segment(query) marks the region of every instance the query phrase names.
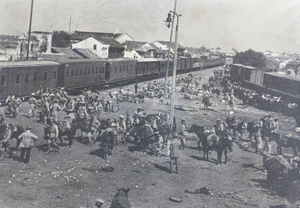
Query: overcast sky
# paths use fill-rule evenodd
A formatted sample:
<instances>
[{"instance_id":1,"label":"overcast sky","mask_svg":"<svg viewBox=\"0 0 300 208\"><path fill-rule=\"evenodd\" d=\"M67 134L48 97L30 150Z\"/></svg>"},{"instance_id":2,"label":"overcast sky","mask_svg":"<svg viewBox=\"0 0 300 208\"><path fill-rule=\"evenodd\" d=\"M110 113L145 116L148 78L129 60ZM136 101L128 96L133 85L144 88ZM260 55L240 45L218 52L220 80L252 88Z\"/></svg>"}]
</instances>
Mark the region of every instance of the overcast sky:
<instances>
[{"instance_id":1,"label":"overcast sky","mask_svg":"<svg viewBox=\"0 0 300 208\"><path fill-rule=\"evenodd\" d=\"M259 51L271 50L275 52L300 52L300 0L177 0L177 13L181 15L179 25L179 43L184 46L215 48L219 47L228 51L233 47L240 51L251 49ZM102 32L122 32L127 33L137 41L142 41L169 40L170 32L164 22L169 11L174 9L174 0L34 0L32 31L44 31L51 32L55 30L62 30L69 31L69 24L71 15L71 30ZM18 35L28 32L31 0L0 0L0 34Z\"/></svg>"}]
</instances>

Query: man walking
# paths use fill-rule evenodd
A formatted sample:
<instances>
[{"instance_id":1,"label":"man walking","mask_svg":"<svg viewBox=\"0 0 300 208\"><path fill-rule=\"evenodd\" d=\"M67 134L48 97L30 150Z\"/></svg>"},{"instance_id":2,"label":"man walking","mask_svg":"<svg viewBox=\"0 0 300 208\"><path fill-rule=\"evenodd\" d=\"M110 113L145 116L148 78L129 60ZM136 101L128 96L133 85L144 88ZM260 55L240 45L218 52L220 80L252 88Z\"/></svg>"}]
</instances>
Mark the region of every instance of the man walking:
<instances>
[{"instance_id":1,"label":"man walking","mask_svg":"<svg viewBox=\"0 0 300 208\"><path fill-rule=\"evenodd\" d=\"M21 149L20 161L26 163L28 163L30 158L31 149L34 145L34 143L38 138L37 136L30 132L32 131L29 130L33 129L31 127L27 127L26 131L21 134L18 138L19 139L21 139L20 146L19 146Z\"/></svg>"}]
</instances>

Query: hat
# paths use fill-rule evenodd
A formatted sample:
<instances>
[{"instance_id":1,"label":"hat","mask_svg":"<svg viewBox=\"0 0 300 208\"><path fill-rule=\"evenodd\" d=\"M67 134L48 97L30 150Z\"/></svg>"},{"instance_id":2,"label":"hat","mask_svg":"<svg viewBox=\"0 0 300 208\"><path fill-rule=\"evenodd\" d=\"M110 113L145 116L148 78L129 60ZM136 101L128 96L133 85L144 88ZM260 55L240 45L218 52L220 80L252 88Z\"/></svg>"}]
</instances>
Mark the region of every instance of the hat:
<instances>
[{"instance_id":1,"label":"hat","mask_svg":"<svg viewBox=\"0 0 300 208\"><path fill-rule=\"evenodd\" d=\"M31 93L32 96L35 96L35 93Z\"/></svg>"},{"instance_id":2,"label":"hat","mask_svg":"<svg viewBox=\"0 0 300 208\"><path fill-rule=\"evenodd\" d=\"M112 122L111 127L116 127L117 126L114 122L113 124Z\"/></svg>"},{"instance_id":3,"label":"hat","mask_svg":"<svg viewBox=\"0 0 300 208\"><path fill-rule=\"evenodd\" d=\"M122 115L118 116L122 119L124 119L124 116Z\"/></svg>"},{"instance_id":4,"label":"hat","mask_svg":"<svg viewBox=\"0 0 300 208\"><path fill-rule=\"evenodd\" d=\"M221 119L219 118L217 118L217 121L221 121Z\"/></svg>"},{"instance_id":5,"label":"hat","mask_svg":"<svg viewBox=\"0 0 300 208\"><path fill-rule=\"evenodd\" d=\"M30 130L33 128L30 126L29 126L25 129Z\"/></svg>"},{"instance_id":6,"label":"hat","mask_svg":"<svg viewBox=\"0 0 300 208\"><path fill-rule=\"evenodd\" d=\"M154 134L159 134L159 131L155 131L157 132L154 132Z\"/></svg>"}]
</instances>

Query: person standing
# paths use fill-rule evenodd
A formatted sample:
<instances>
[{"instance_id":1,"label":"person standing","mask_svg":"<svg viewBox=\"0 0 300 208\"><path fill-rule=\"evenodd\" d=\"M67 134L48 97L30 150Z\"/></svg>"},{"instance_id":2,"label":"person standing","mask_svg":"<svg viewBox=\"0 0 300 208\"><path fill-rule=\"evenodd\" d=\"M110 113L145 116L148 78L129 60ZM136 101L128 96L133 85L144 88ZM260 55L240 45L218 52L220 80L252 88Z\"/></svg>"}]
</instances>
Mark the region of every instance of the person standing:
<instances>
[{"instance_id":1,"label":"person standing","mask_svg":"<svg viewBox=\"0 0 300 208\"><path fill-rule=\"evenodd\" d=\"M51 116L53 116L56 123L58 120L58 111L62 110L61 109L60 104L59 106L58 101L59 100L55 99L53 104L50 106Z\"/></svg>"},{"instance_id":2,"label":"person standing","mask_svg":"<svg viewBox=\"0 0 300 208\"><path fill-rule=\"evenodd\" d=\"M21 139L20 146L19 146L21 149L20 161L26 163L28 163L30 159L31 148L34 146L34 142L39 138L31 132L32 127L27 127L25 132L24 132L20 135L19 135L18 139Z\"/></svg>"},{"instance_id":3,"label":"person standing","mask_svg":"<svg viewBox=\"0 0 300 208\"><path fill-rule=\"evenodd\" d=\"M29 105L29 109L28 118L33 117L35 116L35 112L37 101L35 97L34 98L35 94L36 93L31 93L31 96L28 101Z\"/></svg>"},{"instance_id":4,"label":"person standing","mask_svg":"<svg viewBox=\"0 0 300 208\"><path fill-rule=\"evenodd\" d=\"M138 92L138 84L136 83L134 87L135 89L135 94L139 93Z\"/></svg>"},{"instance_id":5,"label":"person standing","mask_svg":"<svg viewBox=\"0 0 300 208\"><path fill-rule=\"evenodd\" d=\"M57 141L59 134L59 130L57 124L56 125L55 120L53 116L52 118L51 116L50 121L49 138L47 143L48 145L48 149L46 153L50 153L50 149L51 151L55 146L58 150L59 153L59 147L56 142L57 142Z\"/></svg>"},{"instance_id":6,"label":"person standing","mask_svg":"<svg viewBox=\"0 0 300 208\"><path fill-rule=\"evenodd\" d=\"M2 147L6 153L7 151L9 155L9 158L12 158L13 154L10 147L10 143L12 132L12 127L11 123L10 125L6 123L2 123L7 127L4 130L4 132L2 136Z\"/></svg>"},{"instance_id":7,"label":"person standing","mask_svg":"<svg viewBox=\"0 0 300 208\"><path fill-rule=\"evenodd\" d=\"M4 121L6 116L5 115L4 109L2 108L1 107L1 101L0 104L0 126Z\"/></svg>"}]
</instances>

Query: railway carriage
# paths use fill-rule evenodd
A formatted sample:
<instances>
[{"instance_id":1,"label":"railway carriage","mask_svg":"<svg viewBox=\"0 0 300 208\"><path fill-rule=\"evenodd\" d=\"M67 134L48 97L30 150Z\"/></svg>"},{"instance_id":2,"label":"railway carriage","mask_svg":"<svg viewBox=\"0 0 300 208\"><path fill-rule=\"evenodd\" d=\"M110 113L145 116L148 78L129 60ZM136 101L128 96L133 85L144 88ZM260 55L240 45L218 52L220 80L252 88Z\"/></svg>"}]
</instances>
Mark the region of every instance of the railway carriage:
<instances>
[{"instance_id":1,"label":"railway carriage","mask_svg":"<svg viewBox=\"0 0 300 208\"><path fill-rule=\"evenodd\" d=\"M0 88L0 99L5 100L12 91L16 96L20 97L29 96L31 92L36 92L39 90L39 86L42 85L51 88L55 88L57 84L58 71L60 64L56 62L50 61L22 61L18 62L0 62L0 75L1 79Z\"/></svg>"},{"instance_id":2,"label":"railway carriage","mask_svg":"<svg viewBox=\"0 0 300 208\"><path fill-rule=\"evenodd\" d=\"M65 59L67 60L60 61L59 74L57 85L61 87L65 87L67 89L73 89L94 86L104 83L109 80L109 63L105 60L78 59Z\"/></svg>"},{"instance_id":3,"label":"railway carriage","mask_svg":"<svg viewBox=\"0 0 300 208\"><path fill-rule=\"evenodd\" d=\"M117 59L109 59L108 58L107 63L106 80L111 83L113 83L123 81L129 81L135 78L136 78L136 68L137 62L135 59L123 58L119 58Z\"/></svg>"},{"instance_id":4,"label":"railway carriage","mask_svg":"<svg viewBox=\"0 0 300 208\"><path fill-rule=\"evenodd\" d=\"M256 67L246 66L239 64L232 64L231 67L230 72L230 76L233 81L238 82L245 82L243 81L249 82L253 84L259 85L263 85L264 73L264 71L257 68Z\"/></svg>"},{"instance_id":5,"label":"railway carriage","mask_svg":"<svg viewBox=\"0 0 300 208\"><path fill-rule=\"evenodd\" d=\"M138 59L137 62L137 69L136 67L137 76L138 78L142 77L146 79L149 78L157 78L159 73L160 63L160 59L154 58L145 58L143 59Z\"/></svg>"},{"instance_id":6,"label":"railway carriage","mask_svg":"<svg viewBox=\"0 0 300 208\"><path fill-rule=\"evenodd\" d=\"M286 93L298 96L300 96L300 79L292 76L283 74L275 73L272 72L268 73L266 72L264 75L264 86L269 88L273 89Z\"/></svg>"}]
</instances>

